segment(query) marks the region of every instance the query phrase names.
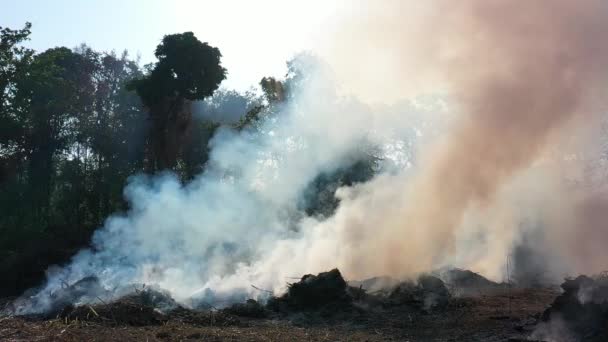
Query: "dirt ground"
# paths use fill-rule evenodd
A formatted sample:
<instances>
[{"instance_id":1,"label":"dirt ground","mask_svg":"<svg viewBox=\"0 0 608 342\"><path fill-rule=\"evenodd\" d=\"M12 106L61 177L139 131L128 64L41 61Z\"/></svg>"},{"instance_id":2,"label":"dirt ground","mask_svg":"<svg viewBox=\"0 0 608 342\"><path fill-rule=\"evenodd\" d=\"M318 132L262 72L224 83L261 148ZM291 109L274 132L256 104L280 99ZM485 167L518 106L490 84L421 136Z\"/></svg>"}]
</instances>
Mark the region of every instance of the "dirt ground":
<instances>
[{"instance_id":1,"label":"dirt ground","mask_svg":"<svg viewBox=\"0 0 608 342\"><path fill-rule=\"evenodd\" d=\"M559 293L554 289L507 289L491 294L453 298L447 308L434 313L422 313L406 306L398 306L380 309L362 309L360 313L343 317L320 318L305 315L259 319L236 318L231 325L215 326L212 319L203 325L170 320L160 325L142 326L117 326L111 322L101 323L74 321L67 323L61 319L45 320L10 317L0 318L0 341L468 341L516 341L529 335L538 317Z\"/></svg>"}]
</instances>

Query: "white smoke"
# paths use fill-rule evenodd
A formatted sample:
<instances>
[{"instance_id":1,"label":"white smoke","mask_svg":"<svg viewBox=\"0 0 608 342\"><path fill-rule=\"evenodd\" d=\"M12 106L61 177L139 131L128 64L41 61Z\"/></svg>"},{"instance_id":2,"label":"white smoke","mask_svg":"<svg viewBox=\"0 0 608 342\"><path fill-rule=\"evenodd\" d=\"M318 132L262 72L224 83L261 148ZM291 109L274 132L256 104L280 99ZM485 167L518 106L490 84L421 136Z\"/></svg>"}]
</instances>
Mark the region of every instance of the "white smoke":
<instances>
[{"instance_id":1,"label":"white smoke","mask_svg":"<svg viewBox=\"0 0 608 342\"><path fill-rule=\"evenodd\" d=\"M308 217L298 208L304 189L317 175L346 166L370 145L378 146L384 169L391 172L406 169L411 162L414 141L419 140L425 127L439 127L430 119L436 114L441 116L441 108L424 108L418 104L404 103L375 110L353 98L338 96L327 71L309 64L306 70L300 70L308 77L297 88L295 96L288 103L274 107L257 128L240 131L225 127L221 128L210 143L210 160L205 172L185 186L169 173L152 177L142 175L133 177L124 192L131 208L127 213L113 216L93 235L92 248L79 252L66 267L49 273L48 282L20 312L41 312L48 309L50 294L89 275L98 277L103 287L115 291L131 284L153 284L169 291L177 300L187 304L201 300L218 305L261 295L252 285L281 291L287 277L337 266L332 259L320 260L332 255L316 251L337 248L341 236L316 218Z\"/></svg>"}]
</instances>

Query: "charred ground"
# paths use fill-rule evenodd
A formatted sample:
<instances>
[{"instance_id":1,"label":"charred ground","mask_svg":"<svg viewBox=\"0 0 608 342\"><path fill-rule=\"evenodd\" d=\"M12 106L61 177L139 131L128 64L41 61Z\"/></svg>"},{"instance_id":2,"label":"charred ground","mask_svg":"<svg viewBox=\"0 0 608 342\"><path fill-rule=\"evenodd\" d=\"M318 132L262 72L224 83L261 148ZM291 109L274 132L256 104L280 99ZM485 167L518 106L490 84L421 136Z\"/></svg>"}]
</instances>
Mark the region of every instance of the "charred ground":
<instances>
[{"instance_id":1,"label":"charred ground","mask_svg":"<svg viewBox=\"0 0 608 342\"><path fill-rule=\"evenodd\" d=\"M606 331L606 305L601 296L604 283L592 278L577 278L565 282L560 296L560 289L547 287L523 288L494 283L472 272L456 270L450 274L461 282L445 283L438 277L427 275L413 281L399 282L389 278L376 278L361 282L346 282L337 269L316 275L305 275L301 280L290 285L287 292L281 296L272 298L264 305L252 300L221 309L210 308L193 310L174 303L166 293L150 289L140 290L111 302L100 302L75 306L67 304L59 311L47 316L6 316L0 319L0 340L15 341L103 341L110 340L133 341L287 341L524 341L539 337L552 338L546 334L542 336L538 332L561 313L565 312L587 318L594 317L593 324L582 324L580 319L573 321L568 341L587 340L601 341ZM580 304L578 297L582 288L590 299L586 304ZM12 302L7 302L4 307L9 308ZM378 286L378 281L388 285Z\"/></svg>"}]
</instances>

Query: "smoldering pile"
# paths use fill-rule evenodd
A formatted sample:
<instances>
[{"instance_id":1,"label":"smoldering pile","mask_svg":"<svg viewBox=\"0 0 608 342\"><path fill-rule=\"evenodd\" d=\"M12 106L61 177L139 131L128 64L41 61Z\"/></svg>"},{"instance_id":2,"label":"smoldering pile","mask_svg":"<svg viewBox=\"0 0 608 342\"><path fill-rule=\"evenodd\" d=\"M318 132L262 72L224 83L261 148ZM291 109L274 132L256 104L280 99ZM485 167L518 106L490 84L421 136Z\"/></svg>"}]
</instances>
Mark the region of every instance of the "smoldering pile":
<instances>
[{"instance_id":1,"label":"smoldering pile","mask_svg":"<svg viewBox=\"0 0 608 342\"><path fill-rule=\"evenodd\" d=\"M289 285L287 292L279 297L274 297L266 304L274 311L286 313L294 311L302 311L328 313L342 311L357 311L361 312L371 308L398 306L407 306L421 312L429 312L446 307L451 296L443 281L435 276L427 275L421 275L418 279L398 282L388 282L378 290L369 292L362 285L371 283L369 280L349 283L345 281L338 269L314 275L309 274L302 277L300 281Z\"/></svg>"},{"instance_id":2,"label":"smoldering pile","mask_svg":"<svg viewBox=\"0 0 608 342\"><path fill-rule=\"evenodd\" d=\"M72 322L88 322L114 326L148 326L161 325L169 321L175 321L202 326L229 326L242 324L235 316L223 311L188 308L174 300L169 292L153 286L139 285L134 284L119 290L111 291L104 288L96 277L88 276L71 285L67 285L51 294L46 300L45 306L47 310L39 314L30 314L22 308L40 304L36 298L20 298L8 305L1 314L9 316L21 316L33 319L47 320L56 318L68 324Z\"/></svg>"},{"instance_id":3,"label":"smoldering pile","mask_svg":"<svg viewBox=\"0 0 608 342\"><path fill-rule=\"evenodd\" d=\"M598 276L590 277L582 275L572 279L568 279L560 286L564 291L541 316L541 321L534 333L534 337L554 341L608 341L608 274L603 274Z\"/></svg>"},{"instance_id":4,"label":"smoldering pile","mask_svg":"<svg viewBox=\"0 0 608 342\"><path fill-rule=\"evenodd\" d=\"M608 336L608 276L589 277L583 276L562 283L563 292L543 314L540 308L526 315L487 311L519 290L521 303L531 304L540 289L520 287L515 284L495 283L472 271L461 269L445 269L411 279L401 280L385 276L348 282L337 268L317 274L307 274L287 286L283 293L272 293L268 290L256 288L265 295L222 307L200 301L178 302L166 291L154 286L130 285L131 290L111 291L103 288L96 277L87 277L52 294L49 299L51 309L38 319L55 319L66 324L78 323L108 326L157 326L174 323L203 327L251 327L264 325L270 321L290 326L309 327L344 325L373 329L379 326L404 328L424 326L429 320L449 322L470 312L473 326L487 325L494 335L500 329L508 329L501 334L511 336L513 341L527 341L531 338L541 341L604 341ZM556 296L553 287L545 289ZM522 306L517 304L515 311L521 311ZM476 310L475 306L485 306L482 310ZM19 312L15 306L12 312Z\"/></svg>"},{"instance_id":5,"label":"smoldering pile","mask_svg":"<svg viewBox=\"0 0 608 342\"><path fill-rule=\"evenodd\" d=\"M310 319L306 321L313 324L316 318L325 321L332 318L341 319L351 319L364 316L373 311L393 307L406 307L413 312L423 314L437 311L445 308L452 297L444 282L436 276L424 275L415 280L398 281L384 276L357 282L347 282L337 268L317 275L306 274L299 281L289 284L286 292L282 295L272 296L264 303L251 299L222 308L199 302L197 307L188 307L175 301L169 293L159 288L142 285L131 285L130 291L124 290L113 293L103 288L96 277L90 276L57 291L50 295L46 304L49 309L36 318L43 319L51 319L58 318L67 323L77 321L113 325L142 326L163 324L168 321L177 321L198 325L226 326L244 324L241 318L256 319L273 317L291 320L295 317L303 314ZM11 304L4 313L19 316L20 306L36 304L24 302L20 299Z\"/></svg>"}]
</instances>

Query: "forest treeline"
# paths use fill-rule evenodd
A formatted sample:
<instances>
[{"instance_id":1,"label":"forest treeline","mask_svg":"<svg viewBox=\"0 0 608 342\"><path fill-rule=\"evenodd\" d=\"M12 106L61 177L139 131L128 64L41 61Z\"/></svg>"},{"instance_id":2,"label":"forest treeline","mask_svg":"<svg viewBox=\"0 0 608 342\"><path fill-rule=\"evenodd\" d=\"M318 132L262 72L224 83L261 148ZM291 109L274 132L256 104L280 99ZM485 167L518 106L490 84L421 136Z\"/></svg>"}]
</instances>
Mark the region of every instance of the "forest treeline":
<instances>
[{"instance_id":1,"label":"forest treeline","mask_svg":"<svg viewBox=\"0 0 608 342\"><path fill-rule=\"evenodd\" d=\"M154 173L170 169L186 182L201 171L208 157L207 143L220 123L218 113L228 110L233 121L253 108L259 111L264 99L251 93L243 94L217 88L227 72L221 67L219 50L197 40L192 33L166 36L155 52L159 62L142 67L126 53L98 52L85 45L72 49L58 46L39 53L22 46L31 33L30 23L20 29L0 28L0 276L0 295L13 295L39 281L48 265L63 262L88 242L93 232L110 213L126 209L122 192L129 176L140 173ZM196 104L194 114L190 109L191 101L205 100Z\"/></svg>"},{"instance_id":2,"label":"forest treeline","mask_svg":"<svg viewBox=\"0 0 608 342\"><path fill-rule=\"evenodd\" d=\"M65 263L75 252L87 245L93 232L111 214L129 209L123 197L123 189L131 175L172 171L185 183L203 171L209 155L208 143L219 125L229 125L236 130L251 127L268 108L289 98L289 84L298 78L297 74L289 81L265 77L260 82L261 92L240 93L218 88L228 73L221 65L221 50L200 41L190 32L165 36L155 51L156 62L142 67L138 61L131 59L127 53L98 52L85 45L76 48L56 47L39 53L23 46L32 31L29 22L21 29L0 28L0 278L0 296L17 295L25 289L40 284L49 265ZM312 199L305 209L310 214L330 214L338 204L332 192L340 185L369 179L372 173L371 160L355 163L350 169L320 176L309 186L308 197Z\"/></svg>"}]
</instances>

